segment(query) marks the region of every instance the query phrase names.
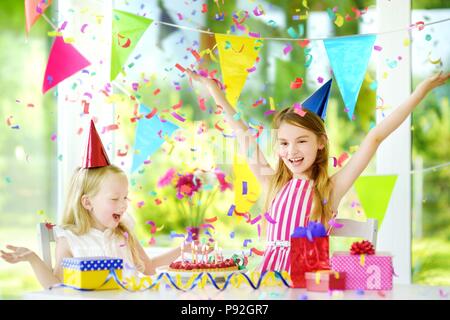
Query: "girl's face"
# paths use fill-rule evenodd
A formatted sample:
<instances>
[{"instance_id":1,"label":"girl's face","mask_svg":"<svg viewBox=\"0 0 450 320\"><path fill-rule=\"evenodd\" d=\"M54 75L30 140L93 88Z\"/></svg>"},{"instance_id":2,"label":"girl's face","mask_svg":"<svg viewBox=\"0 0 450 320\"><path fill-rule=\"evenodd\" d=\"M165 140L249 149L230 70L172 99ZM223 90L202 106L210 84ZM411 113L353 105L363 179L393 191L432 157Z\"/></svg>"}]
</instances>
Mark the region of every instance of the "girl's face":
<instances>
[{"instance_id":1,"label":"girl's face","mask_svg":"<svg viewBox=\"0 0 450 320\"><path fill-rule=\"evenodd\" d=\"M324 149L324 144L320 141L314 133L306 129L285 122L280 125L278 132L278 150L279 156L293 174L294 178L310 179L311 168L315 161L318 150Z\"/></svg>"},{"instance_id":2,"label":"girl's face","mask_svg":"<svg viewBox=\"0 0 450 320\"><path fill-rule=\"evenodd\" d=\"M123 215L126 211L128 204L128 182L127 177L121 174L109 173L102 181L98 192L94 197L88 197L87 195L83 195L82 200L83 205L91 214L94 219L95 223L94 227L102 231L108 228L113 229L117 227Z\"/></svg>"}]
</instances>

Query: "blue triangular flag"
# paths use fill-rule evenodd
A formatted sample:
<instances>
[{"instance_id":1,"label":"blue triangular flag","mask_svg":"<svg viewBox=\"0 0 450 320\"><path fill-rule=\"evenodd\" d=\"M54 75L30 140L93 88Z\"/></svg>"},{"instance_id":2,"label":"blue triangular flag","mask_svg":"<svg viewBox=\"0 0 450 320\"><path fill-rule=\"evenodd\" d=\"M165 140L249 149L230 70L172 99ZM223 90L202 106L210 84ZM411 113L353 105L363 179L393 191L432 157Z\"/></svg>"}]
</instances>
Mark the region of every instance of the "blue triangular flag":
<instances>
[{"instance_id":1,"label":"blue triangular flag","mask_svg":"<svg viewBox=\"0 0 450 320\"><path fill-rule=\"evenodd\" d=\"M164 142L164 136L166 135L170 137L173 132L180 127L167 121L163 122L157 115L155 115L149 119L144 116L138 120L136 131L134 150L139 152L134 154L131 172L132 173L152 154L157 151ZM140 104L139 113L145 115L149 114L150 110L142 104Z\"/></svg>"},{"instance_id":2,"label":"blue triangular flag","mask_svg":"<svg viewBox=\"0 0 450 320\"><path fill-rule=\"evenodd\" d=\"M324 45L336 80L343 99L348 112L349 119L352 119L357 99L366 71L366 70L376 36L374 35L361 36L344 38L328 39L324 41Z\"/></svg>"},{"instance_id":3,"label":"blue triangular flag","mask_svg":"<svg viewBox=\"0 0 450 320\"><path fill-rule=\"evenodd\" d=\"M317 114L323 120L325 120L328 100L332 83L332 79L330 79L302 103L302 107L311 111Z\"/></svg>"}]
</instances>

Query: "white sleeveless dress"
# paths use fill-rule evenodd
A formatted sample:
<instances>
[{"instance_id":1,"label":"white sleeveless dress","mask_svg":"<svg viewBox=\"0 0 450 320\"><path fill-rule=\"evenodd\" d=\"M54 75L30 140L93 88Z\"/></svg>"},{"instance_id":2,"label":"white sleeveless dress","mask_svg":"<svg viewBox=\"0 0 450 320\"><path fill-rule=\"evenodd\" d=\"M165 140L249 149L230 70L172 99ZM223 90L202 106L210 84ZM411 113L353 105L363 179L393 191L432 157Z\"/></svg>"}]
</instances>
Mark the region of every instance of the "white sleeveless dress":
<instances>
[{"instance_id":1,"label":"white sleeveless dress","mask_svg":"<svg viewBox=\"0 0 450 320\"><path fill-rule=\"evenodd\" d=\"M92 227L86 234L81 235L77 235L70 231L58 226L54 226L53 231L54 229L55 238L66 238L72 254L74 258L83 257L114 257L123 259L124 265L124 271L127 269L136 269L129 249L122 239L113 234L112 230L108 229L101 231ZM129 226L134 226L134 222L130 216L125 223ZM131 231L134 228L130 228Z\"/></svg>"}]
</instances>

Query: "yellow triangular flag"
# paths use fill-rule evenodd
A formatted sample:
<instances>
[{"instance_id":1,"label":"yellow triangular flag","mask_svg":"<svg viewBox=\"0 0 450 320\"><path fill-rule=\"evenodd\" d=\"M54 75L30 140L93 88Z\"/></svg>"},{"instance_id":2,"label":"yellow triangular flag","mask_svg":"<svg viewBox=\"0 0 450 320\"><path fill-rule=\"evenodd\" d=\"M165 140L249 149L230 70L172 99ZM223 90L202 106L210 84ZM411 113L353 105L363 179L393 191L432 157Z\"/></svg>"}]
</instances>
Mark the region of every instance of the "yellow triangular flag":
<instances>
[{"instance_id":1,"label":"yellow triangular flag","mask_svg":"<svg viewBox=\"0 0 450 320\"><path fill-rule=\"evenodd\" d=\"M226 88L226 97L230 104L235 108L239 97L247 78L249 72L247 70L255 66L256 61L258 54L258 49L262 43L261 39L228 35L220 34L215 34L215 36L219 52L220 67L221 69L223 82Z\"/></svg>"},{"instance_id":2,"label":"yellow triangular flag","mask_svg":"<svg viewBox=\"0 0 450 320\"><path fill-rule=\"evenodd\" d=\"M258 181L251 171L246 159L236 154L234 157L233 169L235 178L233 184L235 192L235 210L240 213L249 212L250 208L255 204L259 197L261 192L261 187Z\"/></svg>"}]
</instances>

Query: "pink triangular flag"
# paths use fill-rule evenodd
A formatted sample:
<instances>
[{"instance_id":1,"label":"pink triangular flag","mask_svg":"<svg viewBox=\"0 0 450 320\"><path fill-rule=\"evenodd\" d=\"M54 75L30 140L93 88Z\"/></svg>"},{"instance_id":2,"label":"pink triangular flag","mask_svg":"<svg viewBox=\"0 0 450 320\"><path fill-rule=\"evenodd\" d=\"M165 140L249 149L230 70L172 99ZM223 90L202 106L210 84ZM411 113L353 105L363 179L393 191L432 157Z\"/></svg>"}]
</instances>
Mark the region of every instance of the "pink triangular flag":
<instances>
[{"instance_id":1,"label":"pink triangular flag","mask_svg":"<svg viewBox=\"0 0 450 320\"><path fill-rule=\"evenodd\" d=\"M30 30L33 25L50 5L51 5L52 1L53 0L25 0L25 6L26 26L26 30L28 34Z\"/></svg>"},{"instance_id":2,"label":"pink triangular flag","mask_svg":"<svg viewBox=\"0 0 450 320\"><path fill-rule=\"evenodd\" d=\"M42 91L44 93L62 81L90 64L90 62L85 58L70 44L64 42L62 37L56 37L56 38L51 49L47 65L44 78Z\"/></svg>"}]
</instances>

